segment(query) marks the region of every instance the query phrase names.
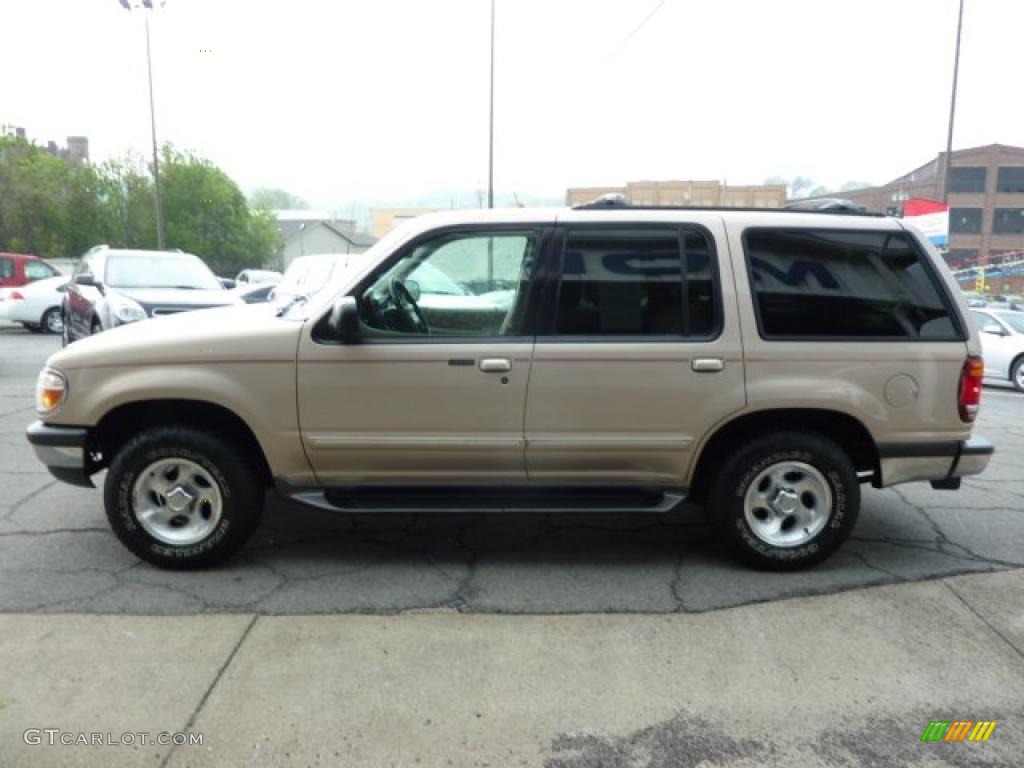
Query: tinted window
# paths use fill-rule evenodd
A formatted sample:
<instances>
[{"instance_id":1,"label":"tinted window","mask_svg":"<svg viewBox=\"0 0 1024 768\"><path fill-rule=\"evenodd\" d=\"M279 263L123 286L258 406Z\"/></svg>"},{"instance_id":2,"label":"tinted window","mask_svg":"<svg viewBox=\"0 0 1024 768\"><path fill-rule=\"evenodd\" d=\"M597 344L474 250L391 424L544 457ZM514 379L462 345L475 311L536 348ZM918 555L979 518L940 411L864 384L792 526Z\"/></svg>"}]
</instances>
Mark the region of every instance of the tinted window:
<instances>
[{"instance_id":1,"label":"tinted window","mask_svg":"<svg viewBox=\"0 0 1024 768\"><path fill-rule=\"evenodd\" d=\"M951 232L962 233L980 233L981 229L981 225L982 209L976 208L950 208L950 214L949 227Z\"/></svg>"},{"instance_id":2,"label":"tinted window","mask_svg":"<svg viewBox=\"0 0 1024 768\"><path fill-rule=\"evenodd\" d=\"M53 277L56 273L48 266L42 262L30 260L24 263L24 268L26 280L31 281Z\"/></svg>"},{"instance_id":3,"label":"tinted window","mask_svg":"<svg viewBox=\"0 0 1024 768\"><path fill-rule=\"evenodd\" d=\"M601 229L569 230L563 257L563 275L560 283L555 333L561 335L611 336L622 335L678 335L692 337L706 337L714 333L716 318L711 249L705 236L699 232L670 229Z\"/></svg>"},{"instance_id":4,"label":"tinted window","mask_svg":"<svg viewBox=\"0 0 1024 768\"><path fill-rule=\"evenodd\" d=\"M993 228L993 233L1012 234L1024 233L1024 209L1016 208L997 208L994 213Z\"/></svg>"},{"instance_id":5,"label":"tinted window","mask_svg":"<svg viewBox=\"0 0 1024 768\"><path fill-rule=\"evenodd\" d=\"M869 232L804 230L750 230L745 237L747 259L762 335L766 338L913 338L952 339L961 337L932 278L907 235Z\"/></svg>"},{"instance_id":6,"label":"tinted window","mask_svg":"<svg viewBox=\"0 0 1024 768\"><path fill-rule=\"evenodd\" d=\"M0 258L0 279L8 279L13 277L14 273L14 267L13 260L5 258Z\"/></svg>"},{"instance_id":7,"label":"tinted window","mask_svg":"<svg viewBox=\"0 0 1024 768\"><path fill-rule=\"evenodd\" d=\"M987 169L983 167L954 167L950 169L949 193L984 193L987 174Z\"/></svg>"},{"instance_id":8,"label":"tinted window","mask_svg":"<svg viewBox=\"0 0 1024 768\"><path fill-rule=\"evenodd\" d=\"M1024 193L1024 166L1019 167L1000 167L998 171L997 184L997 192L1002 193L1011 193L1015 194Z\"/></svg>"}]
</instances>

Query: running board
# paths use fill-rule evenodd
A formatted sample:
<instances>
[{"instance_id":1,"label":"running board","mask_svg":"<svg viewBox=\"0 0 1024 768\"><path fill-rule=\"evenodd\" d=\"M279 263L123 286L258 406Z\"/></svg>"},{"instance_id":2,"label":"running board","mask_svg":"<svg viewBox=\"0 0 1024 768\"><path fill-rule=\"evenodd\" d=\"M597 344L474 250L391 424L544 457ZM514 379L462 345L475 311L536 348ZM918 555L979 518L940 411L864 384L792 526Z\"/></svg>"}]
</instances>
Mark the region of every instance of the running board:
<instances>
[{"instance_id":1,"label":"running board","mask_svg":"<svg viewBox=\"0 0 1024 768\"><path fill-rule=\"evenodd\" d=\"M349 513L394 513L407 514L432 513L669 513L685 502L686 494L680 491L625 489L616 487L605 489L588 489L577 491L565 489L478 489L455 491L448 489L346 489L292 490L282 495L293 501L324 510Z\"/></svg>"}]
</instances>

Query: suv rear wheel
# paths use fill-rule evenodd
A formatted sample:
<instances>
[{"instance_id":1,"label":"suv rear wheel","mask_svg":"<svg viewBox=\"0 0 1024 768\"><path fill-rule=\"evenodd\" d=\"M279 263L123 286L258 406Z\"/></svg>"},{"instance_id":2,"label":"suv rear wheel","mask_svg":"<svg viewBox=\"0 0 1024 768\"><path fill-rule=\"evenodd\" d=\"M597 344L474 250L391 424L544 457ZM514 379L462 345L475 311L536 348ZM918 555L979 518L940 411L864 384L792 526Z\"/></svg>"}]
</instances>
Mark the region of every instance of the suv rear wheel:
<instances>
[{"instance_id":1,"label":"suv rear wheel","mask_svg":"<svg viewBox=\"0 0 1024 768\"><path fill-rule=\"evenodd\" d=\"M175 569L201 568L222 562L241 548L255 529L262 513L264 488L260 478L246 463L244 452L210 433L191 427L157 427L145 431L130 440L115 456L105 481L104 498L107 517L118 538L139 557L161 567Z\"/></svg>"},{"instance_id":2,"label":"suv rear wheel","mask_svg":"<svg viewBox=\"0 0 1024 768\"><path fill-rule=\"evenodd\" d=\"M709 509L721 537L729 548L742 559L758 567L774 570L797 570L821 561L833 553L849 535L856 521L860 504L860 490L855 470L849 458L837 444L820 434L807 432L787 432L754 439L734 454L725 462L714 481L709 496Z\"/></svg>"}]
</instances>

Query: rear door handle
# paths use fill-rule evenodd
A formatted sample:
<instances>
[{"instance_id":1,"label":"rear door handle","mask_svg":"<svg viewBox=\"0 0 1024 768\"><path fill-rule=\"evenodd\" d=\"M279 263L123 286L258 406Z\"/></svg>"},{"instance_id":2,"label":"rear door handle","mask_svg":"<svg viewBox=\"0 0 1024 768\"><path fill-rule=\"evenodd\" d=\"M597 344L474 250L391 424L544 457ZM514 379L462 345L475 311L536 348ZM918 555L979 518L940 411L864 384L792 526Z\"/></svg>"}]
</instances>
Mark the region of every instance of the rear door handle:
<instances>
[{"instance_id":1,"label":"rear door handle","mask_svg":"<svg viewBox=\"0 0 1024 768\"><path fill-rule=\"evenodd\" d=\"M692 360L692 370L696 372L721 372L724 368L724 360L720 358L697 358Z\"/></svg>"},{"instance_id":2,"label":"rear door handle","mask_svg":"<svg viewBox=\"0 0 1024 768\"><path fill-rule=\"evenodd\" d=\"M486 358L480 360L479 365L480 372L510 372L512 365L511 360L500 358Z\"/></svg>"}]
</instances>

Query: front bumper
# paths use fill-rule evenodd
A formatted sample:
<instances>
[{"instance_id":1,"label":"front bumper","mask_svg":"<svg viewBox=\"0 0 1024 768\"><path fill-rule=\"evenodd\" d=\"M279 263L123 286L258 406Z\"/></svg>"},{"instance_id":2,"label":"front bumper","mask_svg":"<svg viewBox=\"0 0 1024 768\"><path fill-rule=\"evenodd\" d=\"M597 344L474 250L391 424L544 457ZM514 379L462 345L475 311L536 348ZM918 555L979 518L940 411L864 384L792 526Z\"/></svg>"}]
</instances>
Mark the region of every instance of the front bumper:
<instances>
[{"instance_id":1,"label":"front bumper","mask_svg":"<svg viewBox=\"0 0 1024 768\"><path fill-rule=\"evenodd\" d=\"M48 425L40 421L35 421L26 429L26 437L32 445L37 457L47 468L54 477L69 484L87 487L95 487L90 478L93 470L87 448L88 430L83 427L60 426Z\"/></svg>"},{"instance_id":2,"label":"front bumper","mask_svg":"<svg viewBox=\"0 0 1024 768\"><path fill-rule=\"evenodd\" d=\"M984 471L994 451L994 445L984 438L975 436L965 441L948 441L925 443L882 444L878 446L880 461L880 475L874 484L880 488L902 483L918 481L930 481L934 487L942 489L958 489L962 477L979 474Z\"/></svg>"}]
</instances>

